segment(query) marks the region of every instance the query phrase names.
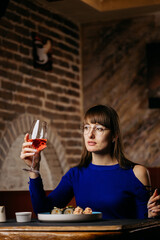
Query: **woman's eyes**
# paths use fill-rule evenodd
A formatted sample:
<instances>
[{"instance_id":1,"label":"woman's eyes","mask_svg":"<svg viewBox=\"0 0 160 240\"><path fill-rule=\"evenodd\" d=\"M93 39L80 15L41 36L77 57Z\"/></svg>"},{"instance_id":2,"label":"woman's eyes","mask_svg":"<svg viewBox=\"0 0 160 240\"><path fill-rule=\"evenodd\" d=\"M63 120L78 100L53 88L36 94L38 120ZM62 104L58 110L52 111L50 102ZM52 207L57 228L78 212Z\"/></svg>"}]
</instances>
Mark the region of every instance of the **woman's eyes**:
<instances>
[{"instance_id":1,"label":"woman's eyes","mask_svg":"<svg viewBox=\"0 0 160 240\"><path fill-rule=\"evenodd\" d=\"M94 126L93 129L94 130L98 132L103 132L104 130L105 129L101 126ZM83 128L84 131L91 131L89 130L93 128L89 125L85 125Z\"/></svg>"},{"instance_id":2,"label":"woman's eyes","mask_svg":"<svg viewBox=\"0 0 160 240\"><path fill-rule=\"evenodd\" d=\"M86 130L90 129L90 126L86 126L88 125L84 126L84 130Z\"/></svg>"},{"instance_id":3,"label":"woman's eyes","mask_svg":"<svg viewBox=\"0 0 160 240\"><path fill-rule=\"evenodd\" d=\"M96 127L96 129L97 131L102 132L104 129L101 127Z\"/></svg>"}]
</instances>

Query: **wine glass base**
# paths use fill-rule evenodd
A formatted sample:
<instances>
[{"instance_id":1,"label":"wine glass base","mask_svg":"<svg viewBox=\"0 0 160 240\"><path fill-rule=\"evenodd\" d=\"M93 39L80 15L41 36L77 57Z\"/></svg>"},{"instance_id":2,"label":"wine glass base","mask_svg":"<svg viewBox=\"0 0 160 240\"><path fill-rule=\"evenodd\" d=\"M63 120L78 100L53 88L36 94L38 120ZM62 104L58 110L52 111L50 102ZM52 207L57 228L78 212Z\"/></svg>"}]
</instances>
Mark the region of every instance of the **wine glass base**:
<instances>
[{"instance_id":1,"label":"wine glass base","mask_svg":"<svg viewBox=\"0 0 160 240\"><path fill-rule=\"evenodd\" d=\"M23 168L22 170L30 172L32 172L40 174L41 173L37 170L33 169L29 169Z\"/></svg>"}]
</instances>

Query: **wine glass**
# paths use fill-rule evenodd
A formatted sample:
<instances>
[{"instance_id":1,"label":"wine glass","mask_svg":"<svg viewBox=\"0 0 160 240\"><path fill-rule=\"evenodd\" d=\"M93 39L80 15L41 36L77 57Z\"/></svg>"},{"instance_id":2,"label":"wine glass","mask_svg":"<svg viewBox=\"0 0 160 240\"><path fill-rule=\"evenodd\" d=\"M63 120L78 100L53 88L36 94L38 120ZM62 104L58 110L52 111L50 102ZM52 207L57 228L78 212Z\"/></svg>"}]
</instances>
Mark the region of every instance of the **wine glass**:
<instances>
[{"instance_id":1,"label":"wine glass","mask_svg":"<svg viewBox=\"0 0 160 240\"><path fill-rule=\"evenodd\" d=\"M34 120L30 130L29 133L29 138L28 142L32 142L32 144L31 146L39 152L45 148L46 148L47 136L47 123L44 121L38 120ZM32 158L32 163L30 169L24 169L22 170L34 172L36 173L39 173L39 171L34 169L34 160L35 154Z\"/></svg>"}]
</instances>

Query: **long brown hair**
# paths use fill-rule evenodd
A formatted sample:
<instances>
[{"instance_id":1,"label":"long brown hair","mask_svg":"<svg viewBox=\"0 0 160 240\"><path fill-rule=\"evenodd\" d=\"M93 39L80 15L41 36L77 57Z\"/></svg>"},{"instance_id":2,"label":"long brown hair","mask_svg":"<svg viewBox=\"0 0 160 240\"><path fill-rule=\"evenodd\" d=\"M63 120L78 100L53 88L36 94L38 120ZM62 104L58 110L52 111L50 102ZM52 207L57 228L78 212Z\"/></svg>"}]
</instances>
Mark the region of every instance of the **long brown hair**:
<instances>
[{"instance_id":1,"label":"long brown hair","mask_svg":"<svg viewBox=\"0 0 160 240\"><path fill-rule=\"evenodd\" d=\"M112 107L103 105L96 105L88 110L85 115L84 118L84 124L88 121L92 123L93 124L98 123L102 125L111 130L112 137L114 138L114 142L112 142L111 153L112 157L117 159L119 164L122 168L126 168L133 167L135 164L126 158L124 153L122 140L119 123L119 119L118 115L114 109ZM82 167L82 166L87 167L92 160L92 156L91 152L88 152L84 144L83 149L80 164L77 166Z\"/></svg>"}]
</instances>

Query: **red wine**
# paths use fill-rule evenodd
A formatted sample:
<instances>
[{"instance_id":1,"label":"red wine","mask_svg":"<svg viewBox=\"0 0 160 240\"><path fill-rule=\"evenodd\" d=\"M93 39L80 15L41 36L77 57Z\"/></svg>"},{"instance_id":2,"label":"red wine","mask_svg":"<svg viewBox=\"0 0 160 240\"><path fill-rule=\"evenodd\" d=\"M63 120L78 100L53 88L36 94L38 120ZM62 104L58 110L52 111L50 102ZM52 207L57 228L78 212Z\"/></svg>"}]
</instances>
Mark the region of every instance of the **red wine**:
<instances>
[{"instance_id":1,"label":"red wine","mask_svg":"<svg viewBox=\"0 0 160 240\"><path fill-rule=\"evenodd\" d=\"M47 139L30 139L27 141L32 142L32 144L33 148L37 149L39 151L44 149L45 147L46 149L46 145Z\"/></svg>"}]
</instances>

